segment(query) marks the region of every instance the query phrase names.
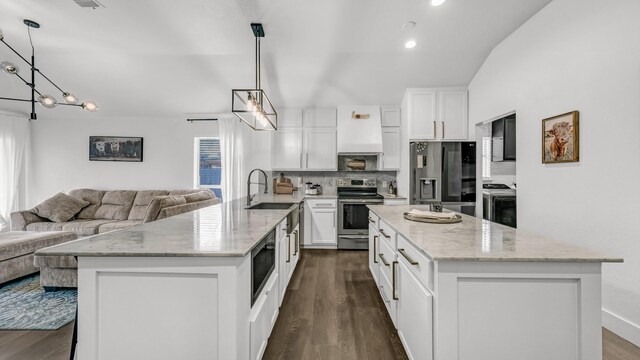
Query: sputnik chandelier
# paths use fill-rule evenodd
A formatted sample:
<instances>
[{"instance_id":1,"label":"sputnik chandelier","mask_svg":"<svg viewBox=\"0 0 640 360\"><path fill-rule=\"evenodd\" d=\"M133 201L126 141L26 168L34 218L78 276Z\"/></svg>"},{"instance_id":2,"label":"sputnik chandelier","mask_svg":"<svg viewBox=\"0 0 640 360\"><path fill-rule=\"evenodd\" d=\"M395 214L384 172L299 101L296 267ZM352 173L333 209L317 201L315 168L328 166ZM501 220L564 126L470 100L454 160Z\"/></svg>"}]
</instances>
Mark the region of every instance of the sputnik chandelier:
<instances>
[{"instance_id":1,"label":"sputnik chandelier","mask_svg":"<svg viewBox=\"0 0 640 360\"><path fill-rule=\"evenodd\" d=\"M36 67L35 58L35 49L31 37L31 28L37 29L41 27L37 22L26 19L23 22L28 28L29 39L32 51L30 61L19 53L4 40L4 35L0 29L0 41L4 44L30 67L31 74L31 78L30 82L20 75L20 68L13 63L8 61L4 61L0 63L0 68L4 73L17 76L26 85L31 88L31 99L27 99L4 97L0 97L0 100L27 102L31 103L31 109L30 120L36 120L37 116L35 107L36 103L40 103L43 107L51 109L58 105L73 106L81 107L86 110L92 112L98 111L98 106L93 101L88 101L80 103L77 97L73 94L64 90L57 85L45 75ZM51 95L43 94L36 88L35 77L36 73L38 74L57 89L61 93L64 103L58 103L57 99Z\"/></svg>"},{"instance_id":2,"label":"sputnik chandelier","mask_svg":"<svg viewBox=\"0 0 640 360\"><path fill-rule=\"evenodd\" d=\"M256 63L255 76L256 83L254 89L232 89L232 112L253 129L260 131L270 130L272 131L277 130L277 113L265 92L261 88L261 77L260 44L261 40L265 35L264 30L261 23L252 23L251 26L255 39L255 59Z\"/></svg>"}]
</instances>

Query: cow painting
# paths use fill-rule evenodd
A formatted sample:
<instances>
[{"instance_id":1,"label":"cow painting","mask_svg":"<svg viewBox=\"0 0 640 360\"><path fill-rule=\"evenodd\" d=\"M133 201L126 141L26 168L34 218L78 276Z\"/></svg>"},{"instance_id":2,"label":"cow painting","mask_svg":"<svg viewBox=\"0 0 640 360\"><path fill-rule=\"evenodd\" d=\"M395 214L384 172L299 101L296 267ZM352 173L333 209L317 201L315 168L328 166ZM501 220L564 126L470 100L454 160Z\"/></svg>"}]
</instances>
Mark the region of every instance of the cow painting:
<instances>
[{"instance_id":1,"label":"cow painting","mask_svg":"<svg viewBox=\"0 0 640 360\"><path fill-rule=\"evenodd\" d=\"M142 160L143 148L143 138L139 137L121 137L99 136L91 136L89 143L89 161L106 161L141 162Z\"/></svg>"},{"instance_id":2,"label":"cow painting","mask_svg":"<svg viewBox=\"0 0 640 360\"><path fill-rule=\"evenodd\" d=\"M543 120L543 163L573 162L578 161L578 112L576 111L551 118Z\"/></svg>"}]
</instances>

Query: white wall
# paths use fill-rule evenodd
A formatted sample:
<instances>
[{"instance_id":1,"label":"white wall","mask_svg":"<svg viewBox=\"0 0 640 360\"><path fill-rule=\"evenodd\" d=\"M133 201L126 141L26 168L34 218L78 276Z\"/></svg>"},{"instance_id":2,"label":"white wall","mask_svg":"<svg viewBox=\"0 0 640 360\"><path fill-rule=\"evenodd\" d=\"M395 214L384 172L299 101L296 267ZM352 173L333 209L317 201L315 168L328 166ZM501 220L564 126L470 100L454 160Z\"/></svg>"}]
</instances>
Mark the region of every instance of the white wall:
<instances>
[{"instance_id":1,"label":"white wall","mask_svg":"<svg viewBox=\"0 0 640 360\"><path fill-rule=\"evenodd\" d=\"M194 137L218 136L218 122L204 122L188 123L185 118L172 119L164 118L104 118L87 115L82 118L42 118L31 123L31 164L28 205L32 206L60 191L65 192L76 188L117 189L188 189L193 187L193 167ZM88 160L89 144L89 136L96 135L129 136L140 136L144 138L143 162L104 162Z\"/></svg>"},{"instance_id":2,"label":"white wall","mask_svg":"<svg viewBox=\"0 0 640 360\"><path fill-rule=\"evenodd\" d=\"M635 188L640 175L640 28L640 0L555 0L494 49L469 86L470 94L470 134L474 133L476 124L514 110L518 115L517 144L518 224L520 228L624 258L624 264L604 264L603 269L603 291L604 325L640 345L640 229L637 225L640 217L640 195ZM545 165L541 163L541 119L573 110L580 110L580 162L560 165Z\"/></svg>"}]
</instances>

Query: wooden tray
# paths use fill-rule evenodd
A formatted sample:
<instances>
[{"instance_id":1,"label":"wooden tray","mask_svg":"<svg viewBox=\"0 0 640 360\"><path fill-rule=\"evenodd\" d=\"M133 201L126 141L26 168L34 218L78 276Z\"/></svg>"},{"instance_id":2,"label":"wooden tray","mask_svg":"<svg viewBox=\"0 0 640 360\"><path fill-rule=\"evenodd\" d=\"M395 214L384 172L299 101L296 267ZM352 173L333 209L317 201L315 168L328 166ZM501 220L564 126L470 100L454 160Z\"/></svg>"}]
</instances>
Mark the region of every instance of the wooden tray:
<instances>
[{"instance_id":1,"label":"wooden tray","mask_svg":"<svg viewBox=\"0 0 640 360\"><path fill-rule=\"evenodd\" d=\"M433 219L418 217L413 216L407 212L404 213L404 218L411 221L427 223L442 224L447 224L458 223L462 221L462 217L461 216L457 214L454 218L450 219Z\"/></svg>"}]
</instances>

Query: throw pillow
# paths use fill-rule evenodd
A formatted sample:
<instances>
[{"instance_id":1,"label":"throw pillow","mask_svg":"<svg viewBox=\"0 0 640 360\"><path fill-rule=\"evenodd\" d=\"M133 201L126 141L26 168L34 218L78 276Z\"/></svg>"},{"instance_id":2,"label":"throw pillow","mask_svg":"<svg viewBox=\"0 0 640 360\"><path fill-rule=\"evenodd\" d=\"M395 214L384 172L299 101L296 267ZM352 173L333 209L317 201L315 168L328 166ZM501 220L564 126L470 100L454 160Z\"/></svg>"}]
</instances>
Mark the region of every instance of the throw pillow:
<instances>
[{"instance_id":1,"label":"throw pillow","mask_svg":"<svg viewBox=\"0 0 640 360\"><path fill-rule=\"evenodd\" d=\"M166 196L159 196L153 199L149 204L147 211L143 220L143 223L151 222L156 220L161 210L165 208L178 205L182 205L186 204L186 199L182 196L176 196L168 195Z\"/></svg>"},{"instance_id":2,"label":"throw pillow","mask_svg":"<svg viewBox=\"0 0 640 360\"><path fill-rule=\"evenodd\" d=\"M59 193L38 205L30 211L43 218L45 218L58 223L66 222L71 219L84 208L90 204L90 202L67 195L63 193Z\"/></svg>"},{"instance_id":3,"label":"throw pillow","mask_svg":"<svg viewBox=\"0 0 640 360\"><path fill-rule=\"evenodd\" d=\"M211 199L215 197L213 193L211 191L205 190L193 193L182 195L185 199L186 203L190 203L207 200Z\"/></svg>"}]
</instances>

